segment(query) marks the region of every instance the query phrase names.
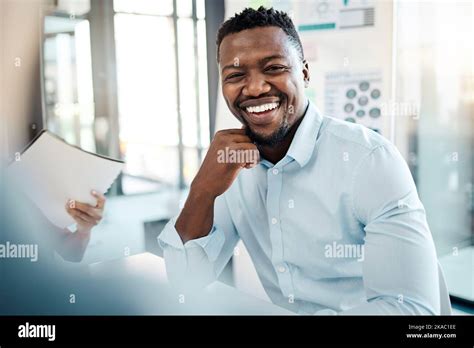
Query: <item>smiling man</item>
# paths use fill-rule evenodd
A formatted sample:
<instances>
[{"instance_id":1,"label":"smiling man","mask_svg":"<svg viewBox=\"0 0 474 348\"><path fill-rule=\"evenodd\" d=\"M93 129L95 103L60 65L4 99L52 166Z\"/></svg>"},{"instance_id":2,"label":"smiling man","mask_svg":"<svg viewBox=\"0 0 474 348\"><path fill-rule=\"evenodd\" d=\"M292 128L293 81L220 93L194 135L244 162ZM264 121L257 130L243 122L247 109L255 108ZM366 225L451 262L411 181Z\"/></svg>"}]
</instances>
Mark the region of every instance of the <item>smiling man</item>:
<instances>
[{"instance_id":1,"label":"smiling man","mask_svg":"<svg viewBox=\"0 0 474 348\"><path fill-rule=\"evenodd\" d=\"M328 313L361 314L436 314L440 312L440 301L436 252L421 203L407 165L394 146L376 133L361 126L323 116L304 95L310 76L300 40L291 20L285 13L261 7L257 10L247 9L225 22L219 30L217 41L223 95L231 112L243 124L242 129L230 129L217 132L200 169L191 186L188 198L178 218L172 219L160 235L159 242L163 248L169 276L179 281L193 281L210 282L218 276L232 255L236 244L240 238L249 252L265 290L274 303L301 314ZM260 161L241 162L217 160L222 149L259 152Z\"/></svg>"}]
</instances>

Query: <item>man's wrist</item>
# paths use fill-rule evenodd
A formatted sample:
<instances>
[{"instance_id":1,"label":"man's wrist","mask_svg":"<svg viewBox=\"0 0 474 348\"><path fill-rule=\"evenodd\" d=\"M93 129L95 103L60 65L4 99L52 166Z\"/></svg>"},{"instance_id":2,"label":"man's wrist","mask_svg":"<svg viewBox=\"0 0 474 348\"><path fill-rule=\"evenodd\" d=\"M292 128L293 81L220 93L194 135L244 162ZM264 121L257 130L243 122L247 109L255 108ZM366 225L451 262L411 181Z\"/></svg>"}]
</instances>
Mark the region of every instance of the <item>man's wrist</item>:
<instances>
[{"instance_id":1,"label":"man's wrist","mask_svg":"<svg viewBox=\"0 0 474 348\"><path fill-rule=\"evenodd\" d=\"M217 197L214 194L203 188L198 186L192 185L190 189L190 191L188 195L188 200L192 201L193 202L199 202L204 204L207 203L213 203Z\"/></svg>"},{"instance_id":2,"label":"man's wrist","mask_svg":"<svg viewBox=\"0 0 474 348\"><path fill-rule=\"evenodd\" d=\"M181 213L176 222L175 227L184 244L189 240L207 236L212 225L212 212L216 196L205 190L201 190L194 186L190 190L185 204Z\"/></svg>"},{"instance_id":3,"label":"man's wrist","mask_svg":"<svg viewBox=\"0 0 474 348\"><path fill-rule=\"evenodd\" d=\"M89 237L91 233L91 228L86 228L78 226L75 233L84 237Z\"/></svg>"}]
</instances>

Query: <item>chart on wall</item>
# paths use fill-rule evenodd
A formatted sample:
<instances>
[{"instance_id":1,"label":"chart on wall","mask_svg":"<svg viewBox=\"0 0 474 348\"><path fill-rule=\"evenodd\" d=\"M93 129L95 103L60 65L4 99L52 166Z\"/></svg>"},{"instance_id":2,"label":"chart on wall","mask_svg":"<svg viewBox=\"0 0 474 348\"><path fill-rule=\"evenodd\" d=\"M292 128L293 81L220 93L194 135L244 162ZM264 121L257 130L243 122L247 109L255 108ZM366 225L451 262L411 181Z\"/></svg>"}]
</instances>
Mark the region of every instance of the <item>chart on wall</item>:
<instances>
[{"instance_id":1,"label":"chart on wall","mask_svg":"<svg viewBox=\"0 0 474 348\"><path fill-rule=\"evenodd\" d=\"M330 72L325 75L325 94L324 99L325 109L325 113L330 116L342 119L349 122L359 123L372 129L380 133L383 126L381 101L382 99L382 75L380 71L356 72L345 72Z\"/></svg>"},{"instance_id":2,"label":"chart on wall","mask_svg":"<svg viewBox=\"0 0 474 348\"><path fill-rule=\"evenodd\" d=\"M299 31L307 31L335 29L348 29L375 26L375 0L303 0L295 3L295 14Z\"/></svg>"}]
</instances>

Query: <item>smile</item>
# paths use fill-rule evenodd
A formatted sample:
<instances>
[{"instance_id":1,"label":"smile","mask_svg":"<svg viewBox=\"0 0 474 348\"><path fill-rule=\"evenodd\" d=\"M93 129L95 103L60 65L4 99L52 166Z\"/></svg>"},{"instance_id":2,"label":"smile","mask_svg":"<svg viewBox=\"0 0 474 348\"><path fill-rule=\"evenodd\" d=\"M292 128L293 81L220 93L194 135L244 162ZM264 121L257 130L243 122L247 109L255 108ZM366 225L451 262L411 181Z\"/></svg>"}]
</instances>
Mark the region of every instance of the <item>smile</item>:
<instances>
[{"instance_id":1,"label":"smile","mask_svg":"<svg viewBox=\"0 0 474 348\"><path fill-rule=\"evenodd\" d=\"M276 109L279 105L279 103L275 102L271 103L268 103L260 105L255 106L251 106L247 107L246 108L247 113L253 113L251 114L260 113L267 111Z\"/></svg>"},{"instance_id":2,"label":"smile","mask_svg":"<svg viewBox=\"0 0 474 348\"><path fill-rule=\"evenodd\" d=\"M282 101L278 98L272 97L265 97L257 99L249 100L243 102L240 106L241 110L244 111L246 120L251 124L255 126L265 126L270 124L280 117L280 110L282 105Z\"/></svg>"}]
</instances>

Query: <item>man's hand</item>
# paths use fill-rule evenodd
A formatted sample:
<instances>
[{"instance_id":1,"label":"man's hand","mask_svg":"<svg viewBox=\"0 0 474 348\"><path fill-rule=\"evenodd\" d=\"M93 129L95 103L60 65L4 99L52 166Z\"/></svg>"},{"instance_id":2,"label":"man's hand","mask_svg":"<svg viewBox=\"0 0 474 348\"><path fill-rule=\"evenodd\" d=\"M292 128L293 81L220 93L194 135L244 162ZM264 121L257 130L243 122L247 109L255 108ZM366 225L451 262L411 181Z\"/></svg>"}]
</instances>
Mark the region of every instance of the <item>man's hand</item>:
<instances>
[{"instance_id":1,"label":"man's hand","mask_svg":"<svg viewBox=\"0 0 474 348\"><path fill-rule=\"evenodd\" d=\"M211 144L201 167L198 173L192 183L188 197L181 213L176 222L175 227L183 242L193 239L199 238L207 235L212 227L214 216L214 205L215 199L229 188L242 168L250 168L256 166L260 159L258 150L245 133L245 129L231 129L217 132Z\"/></svg>"},{"instance_id":2,"label":"man's hand","mask_svg":"<svg viewBox=\"0 0 474 348\"><path fill-rule=\"evenodd\" d=\"M98 224L99 224L103 216L104 208L106 199L105 196L95 191L91 191L91 193L97 200L97 204L94 206L84 203L78 202L73 200L69 200L66 205L66 209L69 214L73 217L77 224L78 232L90 232L91 229Z\"/></svg>"},{"instance_id":3,"label":"man's hand","mask_svg":"<svg viewBox=\"0 0 474 348\"><path fill-rule=\"evenodd\" d=\"M257 165L260 159L258 150L256 146L245 133L245 129L231 129L218 131L210 145L209 149L200 169L192 183L191 190L206 194L214 198L224 193L231 185L242 168L251 168Z\"/></svg>"}]
</instances>

